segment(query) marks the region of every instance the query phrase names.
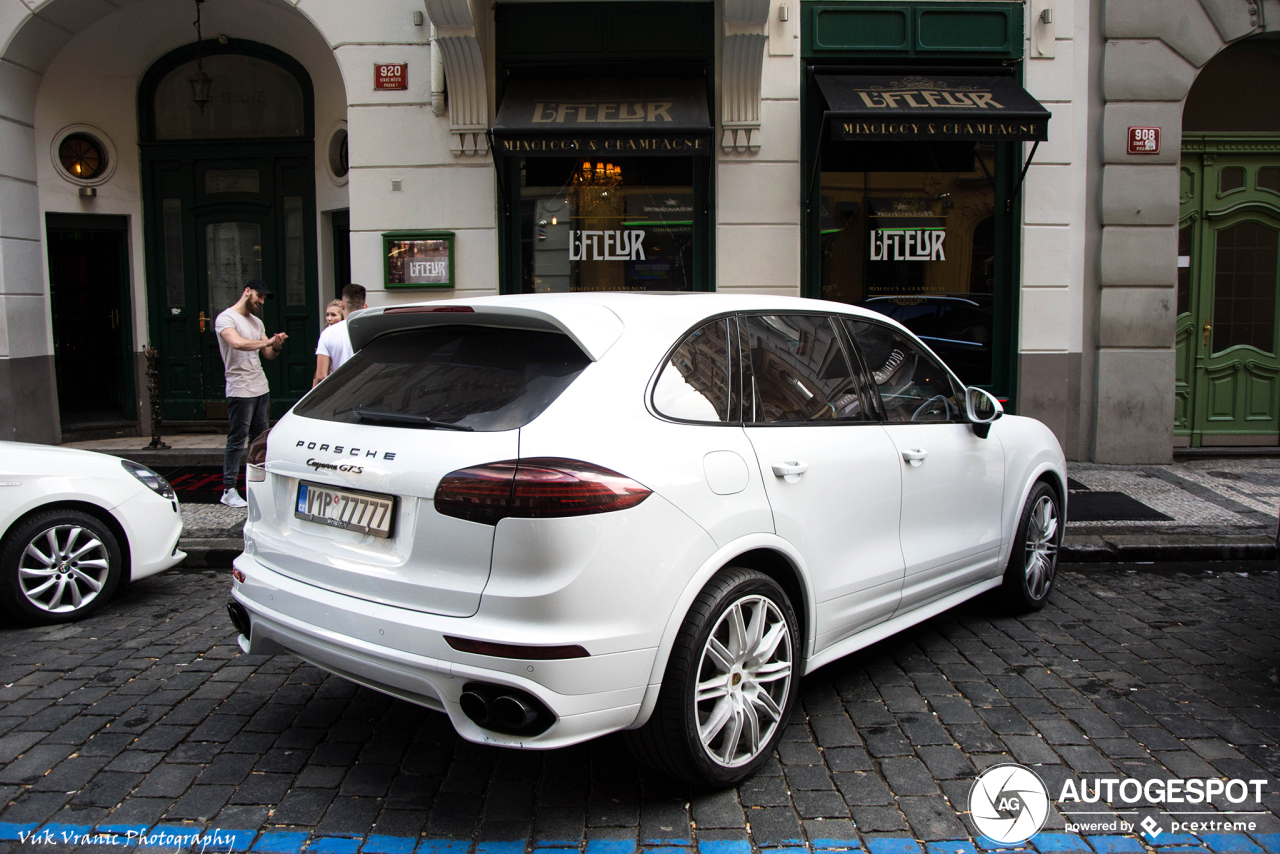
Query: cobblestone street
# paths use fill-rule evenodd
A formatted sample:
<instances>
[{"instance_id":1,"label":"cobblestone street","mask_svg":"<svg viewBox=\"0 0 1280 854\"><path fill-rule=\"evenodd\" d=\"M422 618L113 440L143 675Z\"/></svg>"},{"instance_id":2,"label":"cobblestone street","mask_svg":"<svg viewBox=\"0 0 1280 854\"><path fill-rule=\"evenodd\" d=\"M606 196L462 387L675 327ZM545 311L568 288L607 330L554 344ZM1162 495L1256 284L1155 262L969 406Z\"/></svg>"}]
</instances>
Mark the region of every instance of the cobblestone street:
<instances>
[{"instance_id":1,"label":"cobblestone street","mask_svg":"<svg viewBox=\"0 0 1280 854\"><path fill-rule=\"evenodd\" d=\"M873 854L950 854L974 850L967 796L977 771L1010 760L1034 767L1055 799L1065 782L1099 777L1267 779L1262 807L1252 806L1254 831L1192 836L1171 832L1169 813L1141 803L1117 809L1131 825L1151 814L1166 830L1158 835L1042 833L1027 846L1043 851L1133 852L1171 845L1180 853L1280 852L1280 683L1280 618L1275 573L1065 571L1049 608L1023 619L1000 618L983 600L969 604L816 672L802 681L803 704L774 759L734 791L698 792L638 770L618 736L557 752L519 752L474 746L455 737L446 717L355 686L288 657L242 656L225 613L226 571L169 573L139 582L97 617L66 627L0 631L0 834L0 850L72 850L60 834L148 832L159 848L178 847L163 835L218 831L209 849L330 854L469 854L517 854L527 848L583 848L591 854L719 852L733 854L768 848L860 848ZM1047 832L1086 818L1053 811ZM17 840L46 827L45 843ZM1218 799L1214 809L1246 809Z\"/></svg>"}]
</instances>

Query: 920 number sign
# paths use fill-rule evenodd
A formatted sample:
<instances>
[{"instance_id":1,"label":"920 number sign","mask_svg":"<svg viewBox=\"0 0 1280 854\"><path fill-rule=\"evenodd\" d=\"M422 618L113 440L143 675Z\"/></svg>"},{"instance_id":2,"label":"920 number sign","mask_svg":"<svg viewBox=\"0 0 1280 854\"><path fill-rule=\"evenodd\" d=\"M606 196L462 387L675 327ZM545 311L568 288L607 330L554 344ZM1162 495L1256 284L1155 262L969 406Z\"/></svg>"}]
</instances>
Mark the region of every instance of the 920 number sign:
<instances>
[{"instance_id":1,"label":"920 number sign","mask_svg":"<svg viewBox=\"0 0 1280 854\"><path fill-rule=\"evenodd\" d=\"M374 90L407 90L407 63L381 63L374 66Z\"/></svg>"}]
</instances>

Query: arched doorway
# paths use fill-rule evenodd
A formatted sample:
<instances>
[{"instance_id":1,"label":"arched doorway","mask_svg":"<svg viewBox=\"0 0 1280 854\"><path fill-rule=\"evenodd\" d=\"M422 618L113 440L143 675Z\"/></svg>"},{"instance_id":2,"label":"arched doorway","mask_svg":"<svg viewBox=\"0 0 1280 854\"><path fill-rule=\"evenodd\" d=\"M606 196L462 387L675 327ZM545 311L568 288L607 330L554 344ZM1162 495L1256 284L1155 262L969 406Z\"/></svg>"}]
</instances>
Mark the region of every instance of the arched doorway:
<instances>
[{"instance_id":1,"label":"arched doorway","mask_svg":"<svg viewBox=\"0 0 1280 854\"><path fill-rule=\"evenodd\" d=\"M1273 445L1280 443L1280 226L1280 50L1275 39L1263 37L1245 41L1222 51L1202 69L1184 105L1181 169L1176 344L1175 442L1192 446Z\"/></svg>"},{"instance_id":2,"label":"arched doorway","mask_svg":"<svg viewBox=\"0 0 1280 854\"><path fill-rule=\"evenodd\" d=\"M202 67L212 79L207 106L196 105L189 80L196 71L197 45L189 45L165 55L148 69L139 88L139 115L151 332L162 359L161 393L164 418L173 422L226 418L223 367L213 326L217 314L238 300L248 279L263 278L275 292L261 313L268 334L284 330L291 340L280 358L264 362L277 415L309 390L319 315L316 260L313 96L310 78L301 65L282 52L255 42L228 39L201 44Z\"/></svg>"}]
</instances>

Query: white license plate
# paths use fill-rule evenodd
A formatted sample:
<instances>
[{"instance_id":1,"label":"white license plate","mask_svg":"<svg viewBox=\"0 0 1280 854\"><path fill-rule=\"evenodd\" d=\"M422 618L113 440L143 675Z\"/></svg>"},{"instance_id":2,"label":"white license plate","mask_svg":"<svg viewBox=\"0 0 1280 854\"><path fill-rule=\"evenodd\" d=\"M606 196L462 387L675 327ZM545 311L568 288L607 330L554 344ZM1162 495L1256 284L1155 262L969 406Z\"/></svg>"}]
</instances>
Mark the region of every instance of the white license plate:
<instances>
[{"instance_id":1,"label":"white license plate","mask_svg":"<svg viewBox=\"0 0 1280 854\"><path fill-rule=\"evenodd\" d=\"M385 537L390 537L396 499L392 496L337 488L302 481L299 485L295 510L295 517L343 529Z\"/></svg>"}]
</instances>

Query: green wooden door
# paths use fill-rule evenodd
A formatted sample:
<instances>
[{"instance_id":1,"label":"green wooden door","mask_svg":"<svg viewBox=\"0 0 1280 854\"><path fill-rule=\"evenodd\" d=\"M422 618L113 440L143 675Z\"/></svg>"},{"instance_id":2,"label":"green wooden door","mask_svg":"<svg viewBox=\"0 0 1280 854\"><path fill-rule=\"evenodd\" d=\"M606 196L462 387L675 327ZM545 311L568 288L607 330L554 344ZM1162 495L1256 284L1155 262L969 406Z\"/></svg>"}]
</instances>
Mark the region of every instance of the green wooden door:
<instances>
[{"instance_id":1,"label":"green wooden door","mask_svg":"<svg viewBox=\"0 0 1280 854\"><path fill-rule=\"evenodd\" d=\"M1280 277L1280 164L1271 153L1232 155L1209 152L1183 155L1179 255L1178 315L1176 328L1177 370L1175 397L1175 434L1192 446L1237 445L1275 445L1280 434L1280 300L1276 300Z\"/></svg>"},{"instance_id":2,"label":"green wooden door","mask_svg":"<svg viewBox=\"0 0 1280 854\"><path fill-rule=\"evenodd\" d=\"M170 420L222 419L226 413L223 368L213 324L218 314L238 300L248 279L263 278L275 293L261 311L268 335L284 330L290 337L280 358L264 361L276 418L310 389L319 320L312 158L292 152L293 146L258 146L238 152L240 156L201 156L234 148L230 145L206 146L186 144L169 152L146 151L148 187L148 284L153 336L158 342L162 362L161 393L164 417Z\"/></svg>"}]
</instances>

